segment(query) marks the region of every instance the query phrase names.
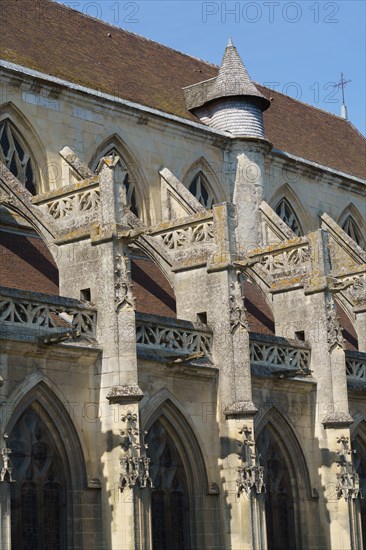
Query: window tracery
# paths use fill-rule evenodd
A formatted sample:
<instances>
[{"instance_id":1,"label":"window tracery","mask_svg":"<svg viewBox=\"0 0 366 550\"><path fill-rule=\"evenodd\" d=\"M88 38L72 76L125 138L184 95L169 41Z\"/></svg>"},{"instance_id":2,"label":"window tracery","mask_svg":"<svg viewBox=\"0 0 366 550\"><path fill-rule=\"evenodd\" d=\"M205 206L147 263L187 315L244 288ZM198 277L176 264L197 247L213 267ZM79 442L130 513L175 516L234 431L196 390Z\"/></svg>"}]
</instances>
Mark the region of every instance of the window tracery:
<instances>
[{"instance_id":1,"label":"window tracery","mask_svg":"<svg viewBox=\"0 0 366 550\"><path fill-rule=\"evenodd\" d=\"M0 123L0 157L2 161L17 179L23 183L27 190L34 195L37 193L33 163L31 155L20 136L8 119L6 119Z\"/></svg>"},{"instance_id":2,"label":"window tracery","mask_svg":"<svg viewBox=\"0 0 366 550\"><path fill-rule=\"evenodd\" d=\"M295 539L294 506L293 493L291 480L291 476L281 449L270 429L265 427L261 432L257 440L257 451L260 457L261 464L264 468L266 492L265 495L265 508L268 546L269 550L279 550L283 548L291 550L295 550L296 546Z\"/></svg>"},{"instance_id":3,"label":"window tracery","mask_svg":"<svg viewBox=\"0 0 366 550\"><path fill-rule=\"evenodd\" d=\"M151 459L150 470L153 486L151 497L152 530L153 550L189 550L190 546L189 519L189 504L187 479L182 460L175 444L165 427L160 421L156 421L151 428L147 437L148 448L147 453Z\"/></svg>"},{"instance_id":4,"label":"window tracery","mask_svg":"<svg viewBox=\"0 0 366 550\"><path fill-rule=\"evenodd\" d=\"M286 198L282 198L277 205L275 209L276 214L284 221L297 236L302 236L303 232L299 221L294 210Z\"/></svg>"},{"instance_id":5,"label":"window tracery","mask_svg":"<svg viewBox=\"0 0 366 550\"><path fill-rule=\"evenodd\" d=\"M65 535L66 531L65 510L66 498L65 491L66 481L62 461L58 451L45 424L35 410L29 407L18 420L10 435L9 444L12 450L12 461L14 469L16 483L11 484L11 496L12 550L60 550L65 548Z\"/></svg>"},{"instance_id":6,"label":"window tracery","mask_svg":"<svg viewBox=\"0 0 366 550\"><path fill-rule=\"evenodd\" d=\"M211 209L215 199L211 191L208 183L206 178L200 170L193 179L189 186L189 190L196 198L202 205L208 209Z\"/></svg>"},{"instance_id":7,"label":"window tracery","mask_svg":"<svg viewBox=\"0 0 366 550\"><path fill-rule=\"evenodd\" d=\"M361 519L362 539L366 541L366 502L365 498L366 492L366 445L361 435L357 435L352 442L352 449L354 453L354 461L355 471L359 474L359 478L360 490L362 497L360 500L361 515Z\"/></svg>"},{"instance_id":8,"label":"window tracery","mask_svg":"<svg viewBox=\"0 0 366 550\"><path fill-rule=\"evenodd\" d=\"M351 215L349 215L344 222L342 226L342 228L358 245L362 246L363 244L363 240L361 232L357 224L354 219Z\"/></svg>"}]
</instances>

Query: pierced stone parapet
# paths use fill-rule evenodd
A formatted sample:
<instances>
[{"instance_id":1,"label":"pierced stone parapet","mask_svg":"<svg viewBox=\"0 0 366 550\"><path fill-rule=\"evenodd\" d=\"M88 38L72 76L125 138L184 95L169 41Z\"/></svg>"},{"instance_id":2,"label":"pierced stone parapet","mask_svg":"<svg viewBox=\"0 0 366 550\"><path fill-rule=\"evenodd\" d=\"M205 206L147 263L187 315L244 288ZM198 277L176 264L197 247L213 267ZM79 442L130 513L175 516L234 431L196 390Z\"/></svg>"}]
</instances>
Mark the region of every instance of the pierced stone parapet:
<instances>
[{"instance_id":1,"label":"pierced stone parapet","mask_svg":"<svg viewBox=\"0 0 366 550\"><path fill-rule=\"evenodd\" d=\"M366 309L366 279L365 264L359 267L359 272L354 270L350 275L345 276L328 278L330 282L328 282L330 291L334 293L341 293L347 304L348 304L356 311L361 311Z\"/></svg>"},{"instance_id":2,"label":"pierced stone parapet","mask_svg":"<svg viewBox=\"0 0 366 550\"><path fill-rule=\"evenodd\" d=\"M348 378L356 381L360 381L366 383L366 353L357 352L351 351L345 351L346 359L346 374Z\"/></svg>"},{"instance_id":3,"label":"pierced stone parapet","mask_svg":"<svg viewBox=\"0 0 366 550\"><path fill-rule=\"evenodd\" d=\"M136 342L138 346L154 349L158 349L165 352L172 352L181 355L201 354L210 356L212 353L212 334L208 328L204 329L199 325L196 325L187 321L180 321L163 317L136 314Z\"/></svg>"},{"instance_id":4,"label":"pierced stone parapet","mask_svg":"<svg viewBox=\"0 0 366 550\"><path fill-rule=\"evenodd\" d=\"M165 233L160 234L159 236L163 245L172 250L189 246L194 243L203 243L215 240L214 239L213 222L208 222L193 226L189 226Z\"/></svg>"},{"instance_id":5,"label":"pierced stone parapet","mask_svg":"<svg viewBox=\"0 0 366 550\"><path fill-rule=\"evenodd\" d=\"M190 247L193 245L201 244L214 243L215 239L214 232L214 225L212 213L197 214L187 218L183 218L179 224L177 221L162 224L154 229L151 233L160 243L170 251L174 251Z\"/></svg>"},{"instance_id":6,"label":"pierced stone parapet","mask_svg":"<svg viewBox=\"0 0 366 550\"><path fill-rule=\"evenodd\" d=\"M311 274L312 270L312 254L309 242L306 237L297 237L280 243L249 251L247 259L236 263L237 266L242 269L250 268L254 271L255 275L264 281L266 285L274 290L281 290L286 287L300 284L304 285Z\"/></svg>"},{"instance_id":7,"label":"pierced stone parapet","mask_svg":"<svg viewBox=\"0 0 366 550\"><path fill-rule=\"evenodd\" d=\"M4 326L17 325L27 327L27 329L36 329L41 335L48 334L50 331L55 333L71 331L74 336L80 336L94 337L96 332L96 310L88 307L77 300L33 292L21 291L14 289L0 287L0 321Z\"/></svg>"},{"instance_id":8,"label":"pierced stone parapet","mask_svg":"<svg viewBox=\"0 0 366 550\"><path fill-rule=\"evenodd\" d=\"M84 213L88 213L95 210L99 210L100 204L100 199L99 180L96 176L88 180L72 185L57 190L37 197L33 201L43 207L54 219L59 220L68 217L72 217L79 216Z\"/></svg>"},{"instance_id":9,"label":"pierced stone parapet","mask_svg":"<svg viewBox=\"0 0 366 550\"><path fill-rule=\"evenodd\" d=\"M284 277L302 274L307 272L311 266L311 257L309 245L303 245L295 248L291 248L283 250L274 250L273 253L261 255L258 261L258 266L264 270L273 277Z\"/></svg>"},{"instance_id":10,"label":"pierced stone parapet","mask_svg":"<svg viewBox=\"0 0 366 550\"><path fill-rule=\"evenodd\" d=\"M310 368L311 350L307 348L294 345L282 338L270 337L263 335L250 333L250 361L252 367L268 368L273 373L277 372L286 375L308 375L311 373Z\"/></svg>"}]
</instances>

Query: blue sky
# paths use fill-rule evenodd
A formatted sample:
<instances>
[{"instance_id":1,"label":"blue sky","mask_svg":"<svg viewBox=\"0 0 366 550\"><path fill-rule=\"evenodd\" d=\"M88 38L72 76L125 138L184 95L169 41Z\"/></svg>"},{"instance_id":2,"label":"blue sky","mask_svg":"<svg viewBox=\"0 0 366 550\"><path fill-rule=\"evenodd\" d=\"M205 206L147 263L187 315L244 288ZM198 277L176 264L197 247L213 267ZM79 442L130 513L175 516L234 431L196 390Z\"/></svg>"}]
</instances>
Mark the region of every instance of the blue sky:
<instances>
[{"instance_id":1,"label":"blue sky","mask_svg":"<svg viewBox=\"0 0 366 550\"><path fill-rule=\"evenodd\" d=\"M153 0L134 1L110 0L87 1L81 0L69 0L62 3L80 11L207 61L219 64L228 38L232 38L253 80L274 88L300 100L336 114L340 114L341 102L341 92L334 89L333 83L339 82L342 70L346 80L351 80L344 89L349 119L365 136L365 101L366 4L363 0L317 1L299 0L295 2L276 0L239 1Z\"/></svg>"}]
</instances>

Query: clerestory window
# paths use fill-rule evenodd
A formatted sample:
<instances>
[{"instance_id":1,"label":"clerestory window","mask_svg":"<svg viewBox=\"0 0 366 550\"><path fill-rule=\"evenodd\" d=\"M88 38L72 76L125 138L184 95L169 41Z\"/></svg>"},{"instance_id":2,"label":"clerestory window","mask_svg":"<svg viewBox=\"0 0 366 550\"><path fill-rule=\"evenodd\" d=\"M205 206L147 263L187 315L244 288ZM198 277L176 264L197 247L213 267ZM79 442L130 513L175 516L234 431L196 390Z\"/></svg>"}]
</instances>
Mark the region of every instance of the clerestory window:
<instances>
[{"instance_id":1,"label":"clerestory window","mask_svg":"<svg viewBox=\"0 0 366 550\"><path fill-rule=\"evenodd\" d=\"M1 160L17 179L23 183L27 190L34 195L37 193L33 163L30 153L21 137L8 118L0 123L0 156Z\"/></svg>"},{"instance_id":2,"label":"clerestory window","mask_svg":"<svg viewBox=\"0 0 366 550\"><path fill-rule=\"evenodd\" d=\"M208 209L211 209L215 199L211 191L208 183L206 178L202 172L200 171L194 178L189 186L189 190L204 207Z\"/></svg>"},{"instance_id":3,"label":"clerestory window","mask_svg":"<svg viewBox=\"0 0 366 550\"><path fill-rule=\"evenodd\" d=\"M300 223L292 207L286 198L283 198L277 205L275 209L276 214L284 221L297 236L301 236L303 233Z\"/></svg>"},{"instance_id":4,"label":"clerestory window","mask_svg":"<svg viewBox=\"0 0 366 550\"><path fill-rule=\"evenodd\" d=\"M363 246L363 240L361 232L353 217L350 214L346 219L342 226L342 228L358 245Z\"/></svg>"}]
</instances>

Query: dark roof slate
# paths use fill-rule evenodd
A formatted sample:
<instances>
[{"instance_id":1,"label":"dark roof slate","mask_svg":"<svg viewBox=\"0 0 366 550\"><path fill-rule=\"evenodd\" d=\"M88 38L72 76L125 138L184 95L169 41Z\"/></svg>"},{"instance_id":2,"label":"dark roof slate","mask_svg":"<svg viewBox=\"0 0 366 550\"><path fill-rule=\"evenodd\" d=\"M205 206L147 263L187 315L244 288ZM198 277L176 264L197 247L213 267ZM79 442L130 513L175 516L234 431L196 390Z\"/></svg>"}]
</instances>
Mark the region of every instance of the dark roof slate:
<instances>
[{"instance_id":1,"label":"dark roof slate","mask_svg":"<svg viewBox=\"0 0 366 550\"><path fill-rule=\"evenodd\" d=\"M200 122L186 107L182 88L216 77L218 73L218 67L90 17L50 0L4 0L2 6L1 58L8 61L84 86L194 121ZM267 98L273 97L270 107L264 114L266 136L276 148L366 180L365 141L361 134L348 122L341 118L258 85L258 90Z\"/></svg>"}]
</instances>

